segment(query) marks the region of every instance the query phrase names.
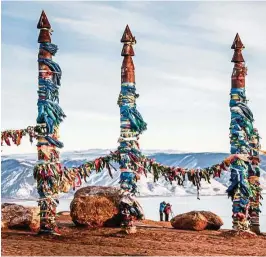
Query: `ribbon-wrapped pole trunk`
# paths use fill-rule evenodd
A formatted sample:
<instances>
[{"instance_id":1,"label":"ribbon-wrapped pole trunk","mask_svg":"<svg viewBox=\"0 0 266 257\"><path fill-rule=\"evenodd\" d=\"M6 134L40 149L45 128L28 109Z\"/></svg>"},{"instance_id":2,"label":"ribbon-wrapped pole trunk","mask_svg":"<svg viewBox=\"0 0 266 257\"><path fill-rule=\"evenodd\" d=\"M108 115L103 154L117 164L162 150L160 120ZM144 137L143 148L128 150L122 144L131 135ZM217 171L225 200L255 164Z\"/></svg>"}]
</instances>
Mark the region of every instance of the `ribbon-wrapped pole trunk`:
<instances>
[{"instance_id":1,"label":"ribbon-wrapped pole trunk","mask_svg":"<svg viewBox=\"0 0 266 257\"><path fill-rule=\"evenodd\" d=\"M242 49L245 48L238 34L237 33L231 48L235 51L231 62L233 62L234 66L231 78L230 109L231 113L230 134L231 154L243 154L247 156L246 159L241 160L237 160L231 164L231 184L227 191L229 196L231 196L233 201L233 228L237 230L250 230L251 227L254 232L259 232L259 202L261 189L259 183L260 170L259 167L259 152L260 148L258 131L253 126L254 119L251 111L247 105L247 101L245 87L245 77L247 74L247 70L244 59L242 55Z\"/></svg>"},{"instance_id":2,"label":"ribbon-wrapped pole trunk","mask_svg":"<svg viewBox=\"0 0 266 257\"><path fill-rule=\"evenodd\" d=\"M37 104L38 108L38 112L37 123L39 128L38 135L37 152L38 150L38 161L34 169L34 177L37 181L37 188L39 196L39 200L41 224L40 233L45 233L60 234L57 227L55 219L56 215L56 207L59 202L58 197L62 173L62 170L59 158L59 153L58 148L63 148L63 143L59 141L59 125L65 117L63 110L59 107L59 92L61 76L61 70L58 64L52 60L52 56L56 53L58 49L57 45L51 43L51 26L44 11L42 11L37 27L40 31L38 41L40 44L38 58L38 66L39 70L38 83L38 100Z\"/></svg>"},{"instance_id":3,"label":"ribbon-wrapped pole trunk","mask_svg":"<svg viewBox=\"0 0 266 257\"><path fill-rule=\"evenodd\" d=\"M134 200L129 197L137 192L137 187L136 183L139 178L138 172L138 168L131 166L135 163L142 157L138 142L138 138L141 133L146 130L147 125L144 121L141 115L136 108L136 99L139 95L136 93L135 80L135 70L132 57L134 54L133 46L136 42L135 38L132 34L128 25L127 25L120 42L123 43L123 48L121 54L123 57L123 61L121 69L121 91L119 95L118 102L120 109L120 126L121 132L120 134L118 151L120 152L120 158L119 162L121 174L120 179L120 187L125 196L122 200L120 206L123 219L122 227L124 227L128 233L132 233L135 229L133 223L133 219L137 219L141 218L141 215L135 213L132 209L140 210L140 206L130 206L129 203L134 204Z\"/></svg>"}]
</instances>

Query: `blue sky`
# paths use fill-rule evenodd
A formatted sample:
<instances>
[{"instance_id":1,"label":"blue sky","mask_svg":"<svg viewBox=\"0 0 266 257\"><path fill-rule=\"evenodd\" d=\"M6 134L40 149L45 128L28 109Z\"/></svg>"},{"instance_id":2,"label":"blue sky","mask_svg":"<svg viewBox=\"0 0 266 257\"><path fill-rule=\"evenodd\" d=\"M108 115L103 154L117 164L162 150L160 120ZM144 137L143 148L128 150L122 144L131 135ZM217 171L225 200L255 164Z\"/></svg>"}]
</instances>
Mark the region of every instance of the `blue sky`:
<instances>
[{"instance_id":1,"label":"blue sky","mask_svg":"<svg viewBox=\"0 0 266 257\"><path fill-rule=\"evenodd\" d=\"M230 48L237 31L246 47L243 54L249 68L246 83L249 105L255 115L255 126L259 129L262 139L262 146L266 146L266 117L265 113L266 79L266 35L265 31L266 17L266 2L2 2L2 119L2 129L14 128L23 128L35 123L37 112L37 57L38 49L37 38L39 32L36 27L42 8L46 12L53 29L52 42L59 46L59 50L54 60L60 64L63 72L60 94L60 104L67 116L61 127L61 139L65 145L64 150L83 150L93 148L116 148L119 135L119 109L116 103L120 89L120 71L122 60L120 55L122 47L120 41L124 28L128 23L137 40L134 59L136 71L137 90L141 97L137 101L138 108L148 125L148 130L140 137L140 146L145 149L172 149L184 151L229 151L229 132L230 114L228 106L232 65L231 60L233 53ZM14 153L35 152L35 148L25 138L21 147L3 148L3 153Z\"/></svg>"}]
</instances>

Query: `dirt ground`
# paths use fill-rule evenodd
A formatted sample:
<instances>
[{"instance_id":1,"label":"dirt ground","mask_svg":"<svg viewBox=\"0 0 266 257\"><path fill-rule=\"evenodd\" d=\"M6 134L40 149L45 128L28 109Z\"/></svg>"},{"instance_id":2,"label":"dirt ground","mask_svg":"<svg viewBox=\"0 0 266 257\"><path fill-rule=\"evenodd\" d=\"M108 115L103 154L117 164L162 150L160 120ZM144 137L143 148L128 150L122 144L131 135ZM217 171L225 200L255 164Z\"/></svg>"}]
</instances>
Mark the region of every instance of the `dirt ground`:
<instances>
[{"instance_id":1,"label":"dirt ground","mask_svg":"<svg viewBox=\"0 0 266 257\"><path fill-rule=\"evenodd\" d=\"M266 235L258 236L255 238L242 238L228 235L228 232L224 230L218 231L203 231L199 232L193 231L184 231L171 228L170 223L166 222L145 221L137 223L138 229L137 234L129 235L125 235L121 233L119 228L100 228L96 229L80 228L75 227L70 220L69 216L61 216L58 221L61 228L62 236L52 236L50 235L40 236L30 232L14 230L2 231L2 255L7 256L7 255L56 256L99 256L122 255L149 256L153 255L162 256L185 255L189 256L196 255L207 255L211 256L224 255L266 256Z\"/></svg>"}]
</instances>

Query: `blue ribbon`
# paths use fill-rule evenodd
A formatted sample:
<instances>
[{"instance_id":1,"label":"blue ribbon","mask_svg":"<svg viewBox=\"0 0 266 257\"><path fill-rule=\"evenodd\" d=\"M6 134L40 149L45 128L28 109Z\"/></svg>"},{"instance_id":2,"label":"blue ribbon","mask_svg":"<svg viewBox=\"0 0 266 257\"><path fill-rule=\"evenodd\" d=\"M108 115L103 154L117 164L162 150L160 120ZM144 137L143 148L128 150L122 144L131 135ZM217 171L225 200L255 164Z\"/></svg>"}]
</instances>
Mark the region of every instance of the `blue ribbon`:
<instances>
[{"instance_id":1,"label":"blue ribbon","mask_svg":"<svg viewBox=\"0 0 266 257\"><path fill-rule=\"evenodd\" d=\"M62 72L60 66L56 63L50 59L43 58L39 58L38 61L39 63L43 63L48 66L53 73L53 77L52 80L48 79L39 78L39 87L38 94L40 98L42 95L46 99L39 99L37 104L38 106L38 112L37 123L46 123L47 133L45 139L49 142L45 143L39 143L39 145L45 144L46 145L53 145L61 149L64 146L62 142L48 135L54 133L54 127L60 124L66 116L63 111L61 107L58 105L59 101L59 89ZM40 49L44 49L53 55L55 55L58 49L57 45L50 43L40 43Z\"/></svg>"},{"instance_id":2,"label":"blue ribbon","mask_svg":"<svg viewBox=\"0 0 266 257\"><path fill-rule=\"evenodd\" d=\"M40 43L40 49L43 49L47 51L53 55L54 56L58 50L58 46L54 44L50 43Z\"/></svg>"}]
</instances>

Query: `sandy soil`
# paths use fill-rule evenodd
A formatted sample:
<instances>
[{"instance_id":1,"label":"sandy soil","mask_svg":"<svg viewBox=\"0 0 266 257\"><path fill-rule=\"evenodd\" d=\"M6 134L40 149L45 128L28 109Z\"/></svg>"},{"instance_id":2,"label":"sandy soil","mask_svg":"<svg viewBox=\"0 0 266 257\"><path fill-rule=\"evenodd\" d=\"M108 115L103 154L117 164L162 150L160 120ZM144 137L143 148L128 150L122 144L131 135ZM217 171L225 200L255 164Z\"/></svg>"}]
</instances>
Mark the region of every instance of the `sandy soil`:
<instances>
[{"instance_id":1,"label":"sandy soil","mask_svg":"<svg viewBox=\"0 0 266 257\"><path fill-rule=\"evenodd\" d=\"M2 255L16 255L63 256L114 255L136 255L140 256L149 255L162 255L166 256L175 255L235 255L247 255L266 256L266 235L259 236L255 238L244 238L232 236L225 230L219 231L203 231L199 232L176 230L171 227L170 223L166 222L144 221L138 224L138 233L131 235L125 235L121 233L119 228L100 228L96 229L80 228L75 227L68 216L60 216L58 221L61 228L62 236L52 236L50 235L40 236L30 232L10 230L2 232Z\"/></svg>"}]
</instances>

